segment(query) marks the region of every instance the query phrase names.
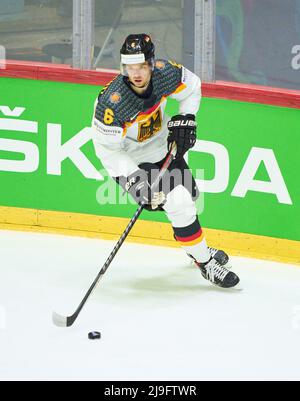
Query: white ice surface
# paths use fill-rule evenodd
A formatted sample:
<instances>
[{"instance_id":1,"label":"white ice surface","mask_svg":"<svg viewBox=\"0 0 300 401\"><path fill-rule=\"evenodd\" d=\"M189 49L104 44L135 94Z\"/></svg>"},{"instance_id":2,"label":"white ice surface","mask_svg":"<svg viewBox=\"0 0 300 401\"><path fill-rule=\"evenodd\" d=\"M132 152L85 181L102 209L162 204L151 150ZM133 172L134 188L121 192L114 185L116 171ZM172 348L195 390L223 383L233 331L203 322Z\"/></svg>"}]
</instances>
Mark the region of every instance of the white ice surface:
<instances>
[{"instance_id":1,"label":"white ice surface","mask_svg":"<svg viewBox=\"0 0 300 401\"><path fill-rule=\"evenodd\" d=\"M221 290L211 285L202 278L198 269L191 267L188 259L180 249L165 248L125 243L74 326L68 329L54 328L51 318L53 309L62 314L72 314L90 286L116 242L40 234L19 233L0 231L1 252L0 269L0 378L47 378L145 379L266 378L300 378L300 267L236 257L232 258L235 271L240 275L244 290L240 292ZM87 339L88 331L101 331L102 340L94 342Z\"/></svg>"}]
</instances>

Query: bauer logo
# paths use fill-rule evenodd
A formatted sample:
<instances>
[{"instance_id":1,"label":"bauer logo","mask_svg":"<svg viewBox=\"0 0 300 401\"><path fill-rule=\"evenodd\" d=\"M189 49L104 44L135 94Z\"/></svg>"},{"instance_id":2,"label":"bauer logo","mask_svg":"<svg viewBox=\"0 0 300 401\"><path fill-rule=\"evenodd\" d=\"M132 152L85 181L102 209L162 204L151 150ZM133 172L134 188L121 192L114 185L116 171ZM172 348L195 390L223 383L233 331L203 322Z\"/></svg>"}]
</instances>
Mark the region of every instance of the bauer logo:
<instances>
[{"instance_id":1,"label":"bauer logo","mask_svg":"<svg viewBox=\"0 0 300 401\"><path fill-rule=\"evenodd\" d=\"M0 45L0 69L5 69L6 67L6 51L5 47Z\"/></svg>"}]
</instances>

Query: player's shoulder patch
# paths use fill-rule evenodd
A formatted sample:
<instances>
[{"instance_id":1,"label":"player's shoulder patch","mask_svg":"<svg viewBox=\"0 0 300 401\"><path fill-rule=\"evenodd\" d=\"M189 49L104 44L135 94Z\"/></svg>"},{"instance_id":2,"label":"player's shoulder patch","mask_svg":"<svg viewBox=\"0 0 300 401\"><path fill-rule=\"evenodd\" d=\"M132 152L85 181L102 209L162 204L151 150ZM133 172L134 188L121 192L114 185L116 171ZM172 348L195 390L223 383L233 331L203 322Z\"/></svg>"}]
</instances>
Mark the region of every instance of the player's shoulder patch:
<instances>
[{"instance_id":1,"label":"player's shoulder patch","mask_svg":"<svg viewBox=\"0 0 300 401\"><path fill-rule=\"evenodd\" d=\"M166 67L166 61L164 60L156 60L155 63L155 67L160 70L164 70Z\"/></svg>"},{"instance_id":2,"label":"player's shoulder patch","mask_svg":"<svg viewBox=\"0 0 300 401\"><path fill-rule=\"evenodd\" d=\"M117 91L116 91L112 93L111 94L109 98L109 101L114 104L118 104L121 101L122 97L121 93Z\"/></svg>"}]
</instances>

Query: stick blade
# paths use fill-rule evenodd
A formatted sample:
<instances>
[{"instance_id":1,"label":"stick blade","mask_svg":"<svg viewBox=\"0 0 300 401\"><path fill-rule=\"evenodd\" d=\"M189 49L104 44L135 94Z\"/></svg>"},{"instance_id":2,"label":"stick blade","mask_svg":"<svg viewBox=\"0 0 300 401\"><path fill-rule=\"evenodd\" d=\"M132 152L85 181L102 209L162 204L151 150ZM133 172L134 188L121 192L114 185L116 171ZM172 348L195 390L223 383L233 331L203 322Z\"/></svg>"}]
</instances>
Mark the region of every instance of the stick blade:
<instances>
[{"instance_id":1,"label":"stick blade","mask_svg":"<svg viewBox=\"0 0 300 401\"><path fill-rule=\"evenodd\" d=\"M60 315L55 312L53 312L52 317L53 323L58 327L68 327L68 318L64 317Z\"/></svg>"}]
</instances>

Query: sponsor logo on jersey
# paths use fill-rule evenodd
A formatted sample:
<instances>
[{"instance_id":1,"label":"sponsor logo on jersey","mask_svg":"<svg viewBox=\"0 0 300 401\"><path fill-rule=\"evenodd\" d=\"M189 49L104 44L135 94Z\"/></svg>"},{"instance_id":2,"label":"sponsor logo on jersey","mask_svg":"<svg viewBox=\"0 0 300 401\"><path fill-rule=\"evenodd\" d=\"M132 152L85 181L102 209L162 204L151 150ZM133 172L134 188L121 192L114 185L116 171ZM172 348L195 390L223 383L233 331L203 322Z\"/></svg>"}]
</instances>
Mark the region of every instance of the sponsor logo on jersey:
<instances>
[{"instance_id":1,"label":"sponsor logo on jersey","mask_svg":"<svg viewBox=\"0 0 300 401\"><path fill-rule=\"evenodd\" d=\"M157 68L161 70L163 70L166 66L165 62L161 61L156 61L155 65L156 67Z\"/></svg>"},{"instance_id":2,"label":"sponsor logo on jersey","mask_svg":"<svg viewBox=\"0 0 300 401\"><path fill-rule=\"evenodd\" d=\"M138 142L143 142L149 139L160 131L162 127L162 115L160 107L156 112L155 112L145 121L139 123Z\"/></svg>"},{"instance_id":3,"label":"sponsor logo on jersey","mask_svg":"<svg viewBox=\"0 0 300 401\"><path fill-rule=\"evenodd\" d=\"M115 92L111 94L110 97L110 102L114 104L116 104L120 102L121 100L121 96L119 92Z\"/></svg>"},{"instance_id":4,"label":"sponsor logo on jersey","mask_svg":"<svg viewBox=\"0 0 300 401\"><path fill-rule=\"evenodd\" d=\"M93 122L93 126L97 131L97 132L103 135L107 135L116 136L122 134L122 128L120 127L110 127L102 123L96 119L95 118Z\"/></svg>"}]
</instances>

